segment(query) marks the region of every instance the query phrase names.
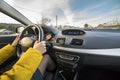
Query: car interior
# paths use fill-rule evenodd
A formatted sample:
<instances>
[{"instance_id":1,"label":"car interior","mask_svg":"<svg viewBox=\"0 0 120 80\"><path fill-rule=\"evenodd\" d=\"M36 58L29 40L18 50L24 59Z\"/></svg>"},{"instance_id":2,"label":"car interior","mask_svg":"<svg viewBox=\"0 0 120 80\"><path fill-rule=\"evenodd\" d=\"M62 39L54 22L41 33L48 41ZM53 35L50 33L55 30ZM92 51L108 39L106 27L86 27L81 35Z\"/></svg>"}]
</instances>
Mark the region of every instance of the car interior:
<instances>
[{"instance_id":1,"label":"car interior","mask_svg":"<svg viewBox=\"0 0 120 80\"><path fill-rule=\"evenodd\" d=\"M55 39L52 44L52 40L47 41L47 50L46 54L47 54L51 57L54 62L56 66L56 68L52 71L46 70L45 75L43 75L43 80L120 80L120 34L120 30L106 30L86 29L81 29L83 28L75 29L65 29L60 31L52 27L47 26L48 30L55 35ZM24 27L20 27L15 29L15 34L9 35L0 35L0 48L12 42L19 32L21 35L21 39L26 38L32 39L32 43L36 41L42 41L44 40L45 30L40 24L35 24L33 23L19 12L3 0L0 0L0 12L18 21L24 25ZM32 45L28 43L31 41L28 41L27 45L21 44L18 45L16 49L15 55L14 55L7 60L7 61L0 65L0 74L10 69L19 58L22 52L26 50L21 47L26 46L30 47Z\"/></svg>"}]
</instances>

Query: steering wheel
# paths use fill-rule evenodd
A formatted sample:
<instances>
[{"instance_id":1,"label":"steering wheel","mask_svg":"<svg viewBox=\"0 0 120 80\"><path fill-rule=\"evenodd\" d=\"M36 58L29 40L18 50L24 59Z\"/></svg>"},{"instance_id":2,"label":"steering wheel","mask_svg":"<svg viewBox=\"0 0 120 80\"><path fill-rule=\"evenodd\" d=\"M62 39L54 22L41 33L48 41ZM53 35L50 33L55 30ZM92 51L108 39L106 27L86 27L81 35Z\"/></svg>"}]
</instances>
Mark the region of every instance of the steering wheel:
<instances>
[{"instance_id":1,"label":"steering wheel","mask_svg":"<svg viewBox=\"0 0 120 80\"><path fill-rule=\"evenodd\" d=\"M42 41L44 37L44 33L43 30L39 25L35 24L33 24L26 26L26 27L22 32L20 36L20 39L19 44L17 48L17 56L19 57L30 47L32 47L35 41L41 42ZM36 33L34 29L37 29L38 32ZM29 33L32 32L32 34Z\"/></svg>"}]
</instances>

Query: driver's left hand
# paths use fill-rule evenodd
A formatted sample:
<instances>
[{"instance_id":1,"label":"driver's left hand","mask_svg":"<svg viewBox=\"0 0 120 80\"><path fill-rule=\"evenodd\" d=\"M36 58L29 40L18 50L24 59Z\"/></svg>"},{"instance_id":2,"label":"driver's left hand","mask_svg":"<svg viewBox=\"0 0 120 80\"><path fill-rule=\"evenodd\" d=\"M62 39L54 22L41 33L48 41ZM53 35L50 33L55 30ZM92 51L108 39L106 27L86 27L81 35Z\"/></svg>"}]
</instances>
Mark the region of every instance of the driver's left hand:
<instances>
[{"instance_id":1,"label":"driver's left hand","mask_svg":"<svg viewBox=\"0 0 120 80\"><path fill-rule=\"evenodd\" d=\"M14 47L16 47L20 39L20 35L17 35L15 39L14 40L11 45Z\"/></svg>"}]
</instances>

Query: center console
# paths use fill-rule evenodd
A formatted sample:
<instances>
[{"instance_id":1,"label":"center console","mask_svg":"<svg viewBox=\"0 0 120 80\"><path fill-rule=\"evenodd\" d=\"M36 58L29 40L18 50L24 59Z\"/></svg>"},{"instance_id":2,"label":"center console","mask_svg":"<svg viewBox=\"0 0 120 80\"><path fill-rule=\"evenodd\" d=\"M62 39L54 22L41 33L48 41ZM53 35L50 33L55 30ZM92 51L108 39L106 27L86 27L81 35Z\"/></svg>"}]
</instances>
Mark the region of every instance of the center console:
<instances>
[{"instance_id":1,"label":"center console","mask_svg":"<svg viewBox=\"0 0 120 80\"><path fill-rule=\"evenodd\" d=\"M57 65L58 65L55 76L54 80L77 80L74 78L77 78L78 64L80 63L78 63L80 59L80 57L75 55L70 54L62 52L56 52L55 54L57 58Z\"/></svg>"},{"instance_id":2,"label":"center console","mask_svg":"<svg viewBox=\"0 0 120 80\"><path fill-rule=\"evenodd\" d=\"M55 55L57 62L57 69L56 71L54 80L77 80L78 68L78 64L79 66L81 59L80 61L80 56L76 55L77 54L70 52L72 51L67 52L69 51L64 51L57 49L55 49ZM79 38L77 37L84 36L85 32L83 30L73 29L66 29L68 30L63 30L61 33L62 36L58 36L56 40L56 44L54 45L64 47L78 48L83 47L84 41L82 38Z\"/></svg>"}]
</instances>

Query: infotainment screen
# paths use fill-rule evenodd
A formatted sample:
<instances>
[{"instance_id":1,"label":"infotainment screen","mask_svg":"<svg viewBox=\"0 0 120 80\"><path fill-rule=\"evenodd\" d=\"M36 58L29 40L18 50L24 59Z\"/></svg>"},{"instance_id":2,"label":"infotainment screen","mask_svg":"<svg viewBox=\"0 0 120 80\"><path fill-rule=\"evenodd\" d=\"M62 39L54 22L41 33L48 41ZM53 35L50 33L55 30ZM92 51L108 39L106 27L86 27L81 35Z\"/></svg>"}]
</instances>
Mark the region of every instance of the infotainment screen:
<instances>
[{"instance_id":1,"label":"infotainment screen","mask_svg":"<svg viewBox=\"0 0 120 80\"><path fill-rule=\"evenodd\" d=\"M65 35L81 35L85 34L85 32L81 30L73 29L70 29L62 31L62 34Z\"/></svg>"},{"instance_id":2,"label":"infotainment screen","mask_svg":"<svg viewBox=\"0 0 120 80\"><path fill-rule=\"evenodd\" d=\"M80 35L80 32L78 31L68 31L67 34L70 35Z\"/></svg>"}]
</instances>

